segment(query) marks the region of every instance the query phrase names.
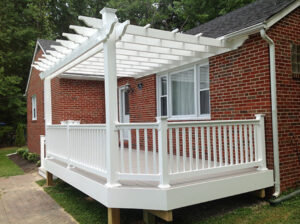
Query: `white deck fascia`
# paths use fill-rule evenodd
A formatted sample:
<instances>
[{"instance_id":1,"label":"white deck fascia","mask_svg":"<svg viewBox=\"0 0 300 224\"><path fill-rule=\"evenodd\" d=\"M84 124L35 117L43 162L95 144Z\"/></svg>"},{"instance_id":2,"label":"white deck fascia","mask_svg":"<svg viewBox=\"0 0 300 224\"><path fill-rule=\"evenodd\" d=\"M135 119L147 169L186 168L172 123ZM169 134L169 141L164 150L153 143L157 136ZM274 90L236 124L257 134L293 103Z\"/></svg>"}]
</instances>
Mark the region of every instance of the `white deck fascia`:
<instances>
[{"instance_id":1,"label":"white deck fascia","mask_svg":"<svg viewBox=\"0 0 300 224\"><path fill-rule=\"evenodd\" d=\"M157 187L143 187L138 185L131 185L129 186L123 185L119 187L107 187L103 178L74 169L69 169L66 165L55 160L45 159L45 169L64 181L68 183L96 200L107 207L114 208L150 209L159 210L170 210L196 204L218 199L253 191L270 187L274 184L272 170L261 170L251 169L240 171L236 173L229 173L200 180L172 186L166 189L161 189Z\"/></svg>"}]
</instances>

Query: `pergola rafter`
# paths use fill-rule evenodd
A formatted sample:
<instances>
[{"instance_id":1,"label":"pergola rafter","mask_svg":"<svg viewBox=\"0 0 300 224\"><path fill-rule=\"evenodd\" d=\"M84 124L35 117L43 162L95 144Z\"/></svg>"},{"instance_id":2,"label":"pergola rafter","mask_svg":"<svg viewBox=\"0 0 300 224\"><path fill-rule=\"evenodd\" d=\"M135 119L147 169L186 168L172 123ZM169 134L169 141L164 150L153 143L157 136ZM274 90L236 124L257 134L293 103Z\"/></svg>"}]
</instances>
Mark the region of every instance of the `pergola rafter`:
<instances>
[{"instance_id":1,"label":"pergola rafter","mask_svg":"<svg viewBox=\"0 0 300 224\"><path fill-rule=\"evenodd\" d=\"M197 61L231 50L226 44L224 40L205 37L201 35L192 35L180 33L176 29L170 32L151 28L149 24L143 27L134 25L130 25L129 20L119 24L117 17L113 14L108 24L104 23L102 19L80 16L77 18L83 21L86 26L80 26L70 25L70 28L76 33L63 33L62 35L69 40L55 40L61 45L56 45L50 46L55 50L48 50L39 61L33 64L33 66L43 72L40 78L53 77L63 75L63 73L70 73L86 75L103 75L105 57L103 52L104 44L109 38L113 38L116 50L116 66L117 76L141 77L147 75L160 72Z\"/></svg>"}]
</instances>

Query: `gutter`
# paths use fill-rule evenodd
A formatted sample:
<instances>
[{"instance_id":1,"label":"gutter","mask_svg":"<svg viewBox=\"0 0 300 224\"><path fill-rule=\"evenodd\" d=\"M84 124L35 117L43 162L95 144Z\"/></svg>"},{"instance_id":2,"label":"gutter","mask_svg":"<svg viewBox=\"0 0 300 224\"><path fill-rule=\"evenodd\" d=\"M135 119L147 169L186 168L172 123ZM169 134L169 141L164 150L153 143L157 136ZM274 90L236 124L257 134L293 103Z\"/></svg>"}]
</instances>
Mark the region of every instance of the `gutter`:
<instances>
[{"instance_id":1,"label":"gutter","mask_svg":"<svg viewBox=\"0 0 300 224\"><path fill-rule=\"evenodd\" d=\"M275 45L273 40L266 34L266 30L261 28L260 33L261 37L269 44L269 48L270 68L270 77L271 93L272 115L272 125L273 143L274 171L275 187L275 191L273 195L273 196L277 198L280 194L280 179L279 158L278 137L278 129L277 108L277 91L276 84L275 51Z\"/></svg>"}]
</instances>

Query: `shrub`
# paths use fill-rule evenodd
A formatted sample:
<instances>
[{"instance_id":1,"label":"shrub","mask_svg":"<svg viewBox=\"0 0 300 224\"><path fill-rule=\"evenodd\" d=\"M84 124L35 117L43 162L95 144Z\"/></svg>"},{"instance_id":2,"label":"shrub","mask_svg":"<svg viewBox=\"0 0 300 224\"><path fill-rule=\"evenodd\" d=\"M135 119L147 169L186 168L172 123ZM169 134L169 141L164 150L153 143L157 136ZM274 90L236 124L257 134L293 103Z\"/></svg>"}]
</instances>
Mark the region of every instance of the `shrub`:
<instances>
[{"instance_id":1,"label":"shrub","mask_svg":"<svg viewBox=\"0 0 300 224\"><path fill-rule=\"evenodd\" d=\"M22 158L27 160L28 156L29 152L28 154L28 150L27 150L22 154Z\"/></svg>"},{"instance_id":2,"label":"shrub","mask_svg":"<svg viewBox=\"0 0 300 224\"><path fill-rule=\"evenodd\" d=\"M15 133L14 132L14 128L11 126L0 126L0 146L10 146L14 144L13 137Z\"/></svg>"},{"instance_id":3,"label":"shrub","mask_svg":"<svg viewBox=\"0 0 300 224\"><path fill-rule=\"evenodd\" d=\"M41 166L41 160L39 160L36 162L36 166L39 167Z\"/></svg>"},{"instance_id":4,"label":"shrub","mask_svg":"<svg viewBox=\"0 0 300 224\"><path fill-rule=\"evenodd\" d=\"M31 153L29 152L27 157L27 161L28 160L31 162L35 162L36 163L39 159L39 155L35 153Z\"/></svg>"},{"instance_id":5,"label":"shrub","mask_svg":"<svg viewBox=\"0 0 300 224\"><path fill-rule=\"evenodd\" d=\"M17 152L16 150L17 154L19 154L21 156L23 156L23 153L28 149L24 148L19 148L18 150L17 148Z\"/></svg>"},{"instance_id":6,"label":"shrub","mask_svg":"<svg viewBox=\"0 0 300 224\"><path fill-rule=\"evenodd\" d=\"M25 145L26 143L24 133L24 125L23 125L19 123L17 127L16 134L15 145L20 147Z\"/></svg>"}]
</instances>

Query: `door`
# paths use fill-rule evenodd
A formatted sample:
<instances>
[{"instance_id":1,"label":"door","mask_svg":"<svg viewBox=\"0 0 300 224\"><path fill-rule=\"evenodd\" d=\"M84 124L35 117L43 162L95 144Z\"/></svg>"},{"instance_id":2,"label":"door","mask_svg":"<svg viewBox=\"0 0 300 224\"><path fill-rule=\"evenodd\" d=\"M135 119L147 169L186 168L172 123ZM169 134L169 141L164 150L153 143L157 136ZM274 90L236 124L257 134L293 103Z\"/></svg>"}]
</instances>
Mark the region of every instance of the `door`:
<instances>
[{"instance_id":1,"label":"door","mask_svg":"<svg viewBox=\"0 0 300 224\"><path fill-rule=\"evenodd\" d=\"M119 107L120 115L119 113L120 118L120 122L123 123L128 123L130 122L129 107L129 94L125 89L125 87L121 87L119 93ZM128 131L124 131L123 133L123 137L124 139L128 139Z\"/></svg>"}]
</instances>

